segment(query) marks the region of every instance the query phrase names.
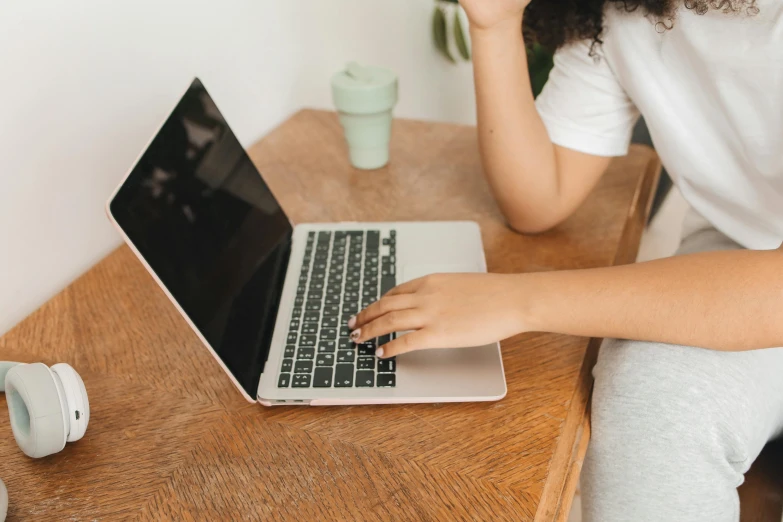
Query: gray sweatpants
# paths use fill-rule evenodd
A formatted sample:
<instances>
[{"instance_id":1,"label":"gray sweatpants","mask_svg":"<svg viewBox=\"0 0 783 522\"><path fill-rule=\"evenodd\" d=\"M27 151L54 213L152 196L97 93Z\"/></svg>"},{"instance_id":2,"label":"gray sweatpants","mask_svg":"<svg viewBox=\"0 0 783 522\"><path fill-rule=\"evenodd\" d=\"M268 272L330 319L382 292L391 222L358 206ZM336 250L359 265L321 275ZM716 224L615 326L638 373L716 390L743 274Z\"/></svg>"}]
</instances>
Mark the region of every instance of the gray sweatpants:
<instances>
[{"instance_id":1,"label":"gray sweatpants","mask_svg":"<svg viewBox=\"0 0 783 522\"><path fill-rule=\"evenodd\" d=\"M735 522L739 520L739 503L736 489L743 481L743 476L767 442L783 434L783 348L738 352L724 352L681 346L625 340L606 340L594 370L595 382L592 403L592 436L582 473L584 522L681 522ZM713 250L737 249L741 247L709 225L703 218L692 213L686 219L683 242L677 254Z\"/></svg>"}]
</instances>

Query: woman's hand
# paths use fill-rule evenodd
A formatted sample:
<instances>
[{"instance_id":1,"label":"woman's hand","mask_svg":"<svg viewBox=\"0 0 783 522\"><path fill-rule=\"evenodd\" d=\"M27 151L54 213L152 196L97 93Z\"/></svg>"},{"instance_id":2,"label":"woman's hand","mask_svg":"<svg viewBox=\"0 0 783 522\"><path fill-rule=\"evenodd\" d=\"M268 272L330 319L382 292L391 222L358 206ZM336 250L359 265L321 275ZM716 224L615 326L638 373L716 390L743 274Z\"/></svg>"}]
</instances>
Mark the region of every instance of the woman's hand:
<instances>
[{"instance_id":1,"label":"woman's hand","mask_svg":"<svg viewBox=\"0 0 783 522\"><path fill-rule=\"evenodd\" d=\"M460 0L460 3L464 9L470 21L472 27L479 29L489 29L510 22L516 24L517 28L521 31L521 21L524 10L531 0Z\"/></svg>"},{"instance_id":2,"label":"woman's hand","mask_svg":"<svg viewBox=\"0 0 783 522\"><path fill-rule=\"evenodd\" d=\"M376 356L385 358L420 349L469 347L483 345L510 337L526 330L523 307L524 296L520 294L520 275L476 274L436 274L408 282L393 289L349 321L349 327L353 330L351 338L356 343L395 332L412 331L378 348Z\"/></svg>"}]
</instances>

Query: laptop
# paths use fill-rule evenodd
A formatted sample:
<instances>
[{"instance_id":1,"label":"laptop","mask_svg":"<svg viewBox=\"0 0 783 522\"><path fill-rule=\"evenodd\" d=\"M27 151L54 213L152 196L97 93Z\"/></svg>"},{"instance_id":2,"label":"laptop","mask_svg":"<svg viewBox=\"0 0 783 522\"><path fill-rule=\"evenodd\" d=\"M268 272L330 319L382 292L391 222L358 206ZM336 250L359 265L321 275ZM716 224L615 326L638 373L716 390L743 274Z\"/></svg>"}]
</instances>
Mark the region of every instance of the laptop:
<instances>
[{"instance_id":1,"label":"laptop","mask_svg":"<svg viewBox=\"0 0 783 522\"><path fill-rule=\"evenodd\" d=\"M486 268L479 226L471 222L411 222L304 224L293 225L199 80L195 79L107 203L107 213L130 247L247 400L265 405L336 405L476 401L499 400L507 393L499 344L468 348L418 351L383 361L375 357L376 347L389 341L391 336L356 345L349 340L348 319L396 285L435 272L484 272Z\"/></svg>"}]
</instances>

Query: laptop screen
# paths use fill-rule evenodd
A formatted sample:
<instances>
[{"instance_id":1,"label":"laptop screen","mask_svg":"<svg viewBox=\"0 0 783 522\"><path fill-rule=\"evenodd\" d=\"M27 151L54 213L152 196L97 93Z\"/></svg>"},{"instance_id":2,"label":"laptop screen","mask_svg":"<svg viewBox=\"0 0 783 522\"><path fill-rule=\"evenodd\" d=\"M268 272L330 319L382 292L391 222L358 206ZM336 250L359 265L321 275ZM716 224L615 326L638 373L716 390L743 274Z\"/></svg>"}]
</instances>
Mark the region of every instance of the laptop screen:
<instances>
[{"instance_id":1,"label":"laptop screen","mask_svg":"<svg viewBox=\"0 0 783 522\"><path fill-rule=\"evenodd\" d=\"M259 381L269 350L289 255L292 229L288 219L200 81L196 79L162 127L110 204L110 212L132 243L248 394L255 399Z\"/></svg>"}]
</instances>

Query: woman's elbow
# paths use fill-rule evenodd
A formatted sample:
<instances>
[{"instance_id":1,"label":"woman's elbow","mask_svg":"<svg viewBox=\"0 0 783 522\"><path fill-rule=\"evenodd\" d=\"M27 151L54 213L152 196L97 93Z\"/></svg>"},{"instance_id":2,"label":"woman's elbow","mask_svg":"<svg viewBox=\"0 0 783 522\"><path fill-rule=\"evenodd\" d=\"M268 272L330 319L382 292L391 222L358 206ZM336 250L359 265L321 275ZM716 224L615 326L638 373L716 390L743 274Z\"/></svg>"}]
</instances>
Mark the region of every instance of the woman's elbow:
<instances>
[{"instance_id":1,"label":"woman's elbow","mask_svg":"<svg viewBox=\"0 0 783 522\"><path fill-rule=\"evenodd\" d=\"M527 217L525 218L513 218L510 216L506 216L506 222L510 229L520 234L527 235L538 235L549 231L554 228L562 222L562 220L553 218L545 219L540 218L536 219Z\"/></svg>"}]
</instances>

